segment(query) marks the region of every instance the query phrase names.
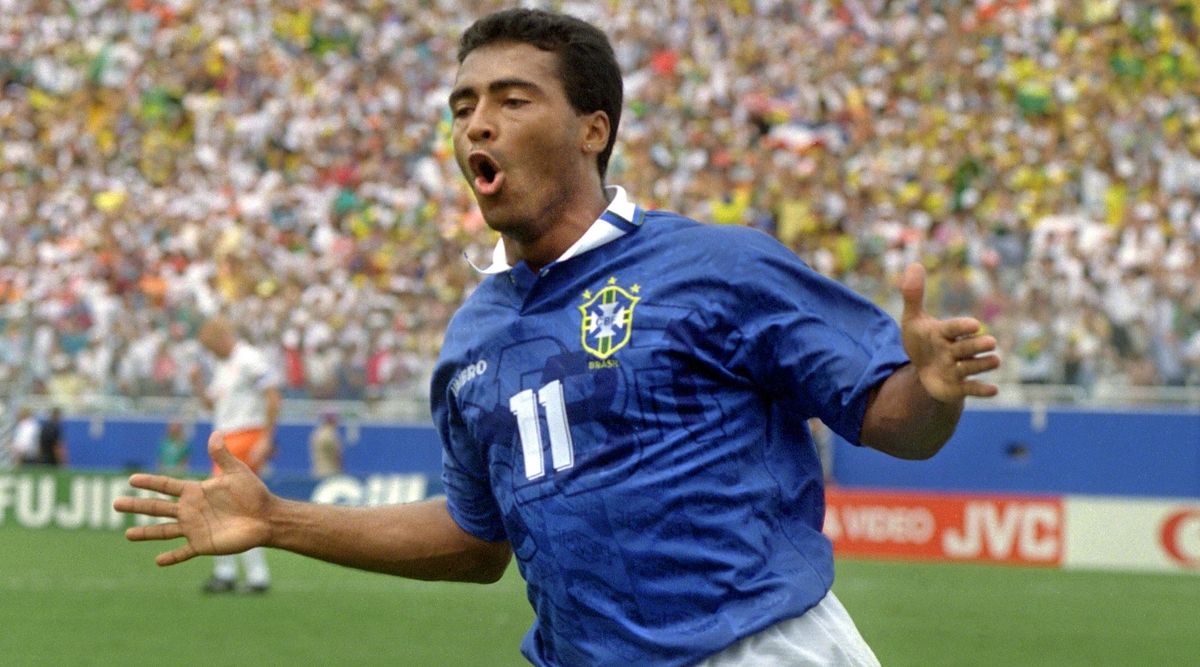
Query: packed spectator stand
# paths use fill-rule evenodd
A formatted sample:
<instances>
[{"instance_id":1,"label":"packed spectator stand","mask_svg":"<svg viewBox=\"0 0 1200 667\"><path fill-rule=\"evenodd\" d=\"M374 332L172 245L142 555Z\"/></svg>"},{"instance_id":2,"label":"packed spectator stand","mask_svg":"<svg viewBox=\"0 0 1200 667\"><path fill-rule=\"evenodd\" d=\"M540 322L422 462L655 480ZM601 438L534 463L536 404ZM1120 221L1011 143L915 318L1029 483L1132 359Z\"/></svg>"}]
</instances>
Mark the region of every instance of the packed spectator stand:
<instances>
[{"instance_id":1,"label":"packed spectator stand","mask_svg":"<svg viewBox=\"0 0 1200 667\"><path fill-rule=\"evenodd\" d=\"M547 2L607 28L626 76L626 110L608 177L644 206L671 208L713 223L751 225L776 235L815 267L899 314L898 271L917 259L930 271L929 307L941 315L974 314L999 338L1006 363L999 381L1022 385L1070 385L1086 392L1145 386L1200 387L1200 2L792 0ZM201 358L194 334L204 315L221 310L239 322L250 339L278 356L289 398L371 401L422 395L449 316L480 278L465 259L484 260L494 242L462 182L447 143L447 95L455 70L456 36L477 14L509 3L442 0L424 2L0 0L0 387L19 376L68 407L96 396L187 396L189 371Z\"/></svg>"}]
</instances>

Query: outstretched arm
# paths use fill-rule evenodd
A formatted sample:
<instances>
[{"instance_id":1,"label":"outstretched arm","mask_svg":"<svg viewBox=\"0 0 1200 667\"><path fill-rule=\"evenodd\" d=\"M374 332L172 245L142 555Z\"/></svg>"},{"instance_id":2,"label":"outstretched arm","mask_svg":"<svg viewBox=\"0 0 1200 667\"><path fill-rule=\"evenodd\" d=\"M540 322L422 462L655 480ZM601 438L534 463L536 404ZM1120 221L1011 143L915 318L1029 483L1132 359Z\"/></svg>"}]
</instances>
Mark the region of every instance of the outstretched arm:
<instances>
[{"instance_id":1,"label":"outstretched arm","mask_svg":"<svg viewBox=\"0 0 1200 667\"><path fill-rule=\"evenodd\" d=\"M995 355L996 341L991 335L979 335L983 325L975 318L963 317L940 320L923 311L925 270L918 264L908 266L900 282L905 304L900 324L903 343L911 362L897 370L876 389L868 403L860 438L864 444L899 458L924 459L935 455L954 432L967 396L984 397L996 396L997 386L979 381L973 376L998 368L1001 360Z\"/></svg>"},{"instance_id":2,"label":"outstretched arm","mask_svg":"<svg viewBox=\"0 0 1200 667\"><path fill-rule=\"evenodd\" d=\"M452 519L443 499L408 504L364 508L323 505L288 500L270 494L260 479L225 448L220 433L214 433L208 444L210 455L225 474L203 481L188 481L158 475L136 474L130 478L131 486L177 497L177 503L165 499L122 497L114 501L115 510L174 520L165 523L129 528L125 537L133 541L185 538L187 543L159 555L155 561L162 566L177 564L195 556L238 553L257 546L276 547L340 565L418 579L464 581L486 583L500 579L512 555L507 542L485 542L463 531Z\"/></svg>"}]
</instances>

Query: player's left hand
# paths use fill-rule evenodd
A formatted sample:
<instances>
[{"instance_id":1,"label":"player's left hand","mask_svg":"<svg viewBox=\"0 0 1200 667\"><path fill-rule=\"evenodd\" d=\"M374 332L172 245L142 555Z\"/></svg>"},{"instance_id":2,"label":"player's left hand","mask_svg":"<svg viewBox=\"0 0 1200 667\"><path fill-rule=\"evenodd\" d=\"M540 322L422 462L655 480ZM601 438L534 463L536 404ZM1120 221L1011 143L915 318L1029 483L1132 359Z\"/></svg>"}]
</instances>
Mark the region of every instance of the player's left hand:
<instances>
[{"instance_id":1,"label":"player's left hand","mask_svg":"<svg viewBox=\"0 0 1200 667\"><path fill-rule=\"evenodd\" d=\"M925 282L924 268L917 262L906 267L900 286L904 301L904 308L900 323L903 343L923 387L936 400L949 403L963 400L966 396L989 397L998 394L998 386L975 379L976 375L998 368L1001 360L994 353L997 344L995 337L981 334L982 323L973 317L962 317L940 320L926 312L923 305Z\"/></svg>"}]
</instances>

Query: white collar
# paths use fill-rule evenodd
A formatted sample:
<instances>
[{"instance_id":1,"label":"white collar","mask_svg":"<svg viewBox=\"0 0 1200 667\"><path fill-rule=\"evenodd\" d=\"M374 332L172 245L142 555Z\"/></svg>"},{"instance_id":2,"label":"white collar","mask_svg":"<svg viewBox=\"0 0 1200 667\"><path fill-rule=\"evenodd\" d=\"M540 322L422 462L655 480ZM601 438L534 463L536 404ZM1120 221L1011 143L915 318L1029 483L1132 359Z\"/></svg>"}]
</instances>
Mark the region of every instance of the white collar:
<instances>
[{"instance_id":1,"label":"white collar","mask_svg":"<svg viewBox=\"0 0 1200 667\"><path fill-rule=\"evenodd\" d=\"M624 189L619 186L607 186L604 191L610 196L610 202L607 208L582 236L561 255L554 263L561 262L601 246L623 236L641 223L642 210L629 200ZM471 266L481 273L491 275L502 273L512 269L508 262L503 237L501 237L493 250L491 266L480 268L471 263Z\"/></svg>"}]
</instances>

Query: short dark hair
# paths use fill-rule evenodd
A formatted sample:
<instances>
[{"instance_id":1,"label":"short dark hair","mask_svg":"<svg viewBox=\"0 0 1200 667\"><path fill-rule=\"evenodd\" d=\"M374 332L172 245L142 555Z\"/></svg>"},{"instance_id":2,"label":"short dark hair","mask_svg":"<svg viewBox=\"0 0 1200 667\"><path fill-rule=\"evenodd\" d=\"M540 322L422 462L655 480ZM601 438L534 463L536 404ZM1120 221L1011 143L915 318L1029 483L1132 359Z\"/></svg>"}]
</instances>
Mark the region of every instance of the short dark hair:
<instances>
[{"instance_id":1,"label":"short dark hair","mask_svg":"<svg viewBox=\"0 0 1200 667\"><path fill-rule=\"evenodd\" d=\"M610 135L604 150L597 156L597 167L603 179L615 143L623 102L623 82L612 47L606 35L593 25L569 15L533 9L510 9L493 13L478 20L463 33L459 41L458 60L460 65L473 50L488 45L503 42L526 43L557 55L558 72L570 104L578 113L590 113L598 110L607 113L610 125Z\"/></svg>"}]
</instances>

